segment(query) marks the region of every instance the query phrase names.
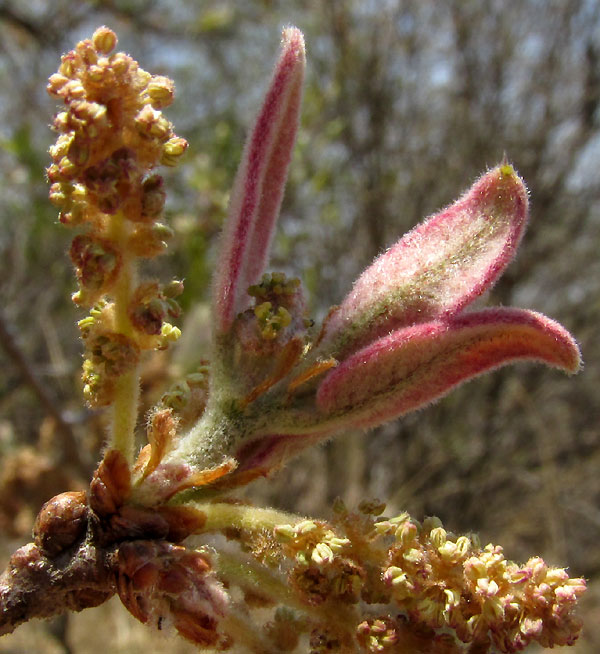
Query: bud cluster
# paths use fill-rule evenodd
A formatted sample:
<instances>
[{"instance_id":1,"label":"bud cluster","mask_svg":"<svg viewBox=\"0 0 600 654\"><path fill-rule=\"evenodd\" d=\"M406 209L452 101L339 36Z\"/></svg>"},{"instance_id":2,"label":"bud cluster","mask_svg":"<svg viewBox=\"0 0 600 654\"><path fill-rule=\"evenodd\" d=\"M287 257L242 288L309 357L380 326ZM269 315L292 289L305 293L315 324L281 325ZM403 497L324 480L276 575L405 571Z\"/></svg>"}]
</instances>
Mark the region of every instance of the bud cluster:
<instances>
[{"instance_id":1,"label":"bud cluster","mask_svg":"<svg viewBox=\"0 0 600 654\"><path fill-rule=\"evenodd\" d=\"M186 141L174 134L172 125L161 112L173 101L174 85L167 77L154 76L142 69L134 59L121 52L111 54L117 43L116 35L109 28L101 27L62 57L58 72L49 78L48 93L65 104L54 120L54 129L60 134L50 151L53 162L46 172L51 183L50 199L60 210L60 221L81 231L72 241L70 253L80 289L72 296L75 303L92 308L90 316L80 323L86 347L83 378L85 396L93 406L103 406L114 402L114 389L118 378L137 366L140 351L165 347L179 337L179 330L166 320L179 316L180 310L175 299L183 290L182 283L177 281L165 286L152 282L136 283L135 259L155 257L165 250L171 230L160 221L166 199L162 178L152 171L158 164L174 166L187 147Z\"/></svg>"},{"instance_id":2,"label":"bud cluster","mask_svg":"<svg viewBox=\"0 0 600 654\"><path fill-rule=\"evenodd\" d=\"M288 279L283 272L264 273L259 283L249 286L247 293L252 299L252 306L236 316L232 329L233 341L231 369L236 371L236 378L243 381L243 387L238 392L243 395L245 404L251 402L288 374L298 361L307 343L307 330L311 323L306 317L306 307L300 280L296 278Z\"/></svg>"},{"instance_id":3,"label":"bud cluster","mask_svg":"<svg viewBox=\"0 0 600 654\"><path fill-rule=\"evenodd\" d=\"M280 272L264 273L260 283L249 287L247 293L253 300L253 306L237 316L234 325L240 350L249 351L264 355L279 349L295 337L304 333L308 324L305 315L305 302L300 282L298 278L287 279L285 274Z\"/></svg>"},{"instance_id":4,"label":"bud cluster","mask_svg":"<svg viewBox=\"0 0 600 654\"><path fill-rule=\"evenodd\" d=\"M165 321L167 317L176 318L180 317L181 309L175 299L183 290L183 283L174 279L169 285L162 286L155 282L146 282L139 285L133 294L128 307L128 315L131 323L137 331L138 340L144 349L163 349L171 341L176 341L180 334L180 330Z\"/></svg>"},{"instance_id":5,"label":"bud cluster","mask_svg":"<svg viewBox=\"0 0 600 654\"><path fill-rule=\"evenodd\" d=\"M161 405L173 411L178 420L178 426L182 429L188 428L196 422L204 411L208 399L209 385L209 365L203 364L195 372L187 375L165 392L161 398Z\"/></svg>"},{"instance_id":6,"label":"bud cluster","mask_svg":"<svg viewBox=\"0 0 600 654\"><path fill-rule=\"evenodd\" d=\"M61 208L61 221L71 224L91 219L86 214L95 210L112 215L120 208L131 221L148 222L160 213L164 199L160 179L155 177L144 179L148 171L158 164L173 165L187 147L186 141L174 134L172 125L160 111L172 103L174 95L174 83L166 77L154 76L140 68L135 60L121 52L110 54L117 44L116 34L106 27L101 27L88 39L79 42L75 49L63 55L58 72L49 78L48 93L64 102L66 108L55 117L54 128L60 134L50 153L54 162L48 169L52 201Z\"/></svg>"},{"instance_id":7,"label":"bud cluster","mask_svg":"<svg viewBox=\"0 0 600 654\"><path fill-rule=\"evenodd\" d=\"M313 631L313 637L323 627L322 637L331 640L333 632L339 643L347 641L349 628L361 651L376 653L414 650L458 654L470 651L522 652L532 641L547 647L573 644L582 625L572 614L577 599L585 590L585 580L569 578L564 569L550 568L540 558L532 558L524 566L506 560L499 545L482 546L475 535L456 536L445 530L438 518L427 518L421 525L405 513L393 518L377 517L380 506L370 515L351 513L342 507L332 524L311 520L276 526L273 533L280 544L282 556L277 563L287 568L291 587L306 607L327 606L345 617L337 625L330 621ZM348 609L353 612L353 627L348 624ZM341 646L327 651L347 651Z\"/></svg>"},{"instance_id":8,"label":"bud cluster","mask_svg":"<svg viewBox=\"0 0 600 654\"><path fill-rule=\"evenodd\" d=\"M118 551L118 570L116 576L117 589L122 602L137 619L144 623L153 625L161 629L172 625L183 637L205 647L216 647L221 650L228 648L228 638L217 632L218 621L225 614L229 597L212 570L210 560L206 554L170 543L139 540L122 543Z\"/></svg>"}]
</instances>

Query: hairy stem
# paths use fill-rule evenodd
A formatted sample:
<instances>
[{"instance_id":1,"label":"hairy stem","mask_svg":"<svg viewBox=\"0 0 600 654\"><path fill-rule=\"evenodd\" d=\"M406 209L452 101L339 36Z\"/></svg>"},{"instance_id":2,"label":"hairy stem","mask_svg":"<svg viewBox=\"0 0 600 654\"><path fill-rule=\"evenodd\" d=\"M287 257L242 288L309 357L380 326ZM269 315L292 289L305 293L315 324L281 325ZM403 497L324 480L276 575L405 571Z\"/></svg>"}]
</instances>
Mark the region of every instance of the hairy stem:
<instances>
[{"instance_id":1,"label":"hairy stem","mask_svg":"<svg viewBox=\"0 0 600 654\"><path fill-rule=\"evenodd\" d=\"M295 524L305 519L301 516L273 509L267 509L244 505L238 505L226 503L203 503L191 502L184 505L199 511L207 518L202 527L202 532L218 531L228 528L238 528L252 531L265 530L273 530L276 526L284 524Z\"/></svg>"},{"instance_id":2,"label":"hairy stem","mask_svg":"<svg viewBox=\"0 0 600 654\"><path fill-rule=\"evenodd\" d=\"M249 620L247 616L238 611L230 611L226 617L222 619L220 626L223 632L233 637L235 643L242 643L247 650L256 654L277 654L278 650L268 644L266 640L262 635L260 630L257 630L256 625Z\"/></svg>"},{"instance_id":3,"label":"hairy stem","mask_svg":"<svg viewBox=\"0 0 600 654\"><path fill-rule=\"evenodd\" d=\"M136 365L132 370L120 377L116 383L115 399L112 408L112 426L109 438L109 447L116 449L121 452L129 463L133 462L134 446L135 442L134 435L138 415L139 393L139 365ZM128 308L136 286L137 274L136 259L130 255L125 255L114 292L115 330L127 336L133 336L134 330L128 315ZM111 229L111 235L120 246L121 252L127 252L126 240L129 234L130 228L129 224L121 214L116 214L112 220Z\"/></svg>"},{"instance_id":4,"label":"hairy stem","mask_svg":"<svg viewBox=\"0 0 600 654\"><path fill-rule=\"evenodd\" d=\"M121 452L129 463L133 462L134 442L134 433L137 420L139 393L139 379L138 366L134 370L123 376L117 381L115 399L112 409L112 431L108 446Z\"/></svg>"},{"instance_id":5,"label":"hairy stem","mask_svg":"<svg viewBox=\"0 0 600 654\"><path fill-rule=\"evenodd\" d=\"M230 582L237 584L243 588L252 590L262 596L266 596L278 604L287 606L312 616L319 622L326 623L335 626L341 631L346 631L349 625L357 624L356 612L351 606L343 607L338 603L329 606L325 603L317 606L312 606L303 602L286 581L284 576L273 573L264 566L248 561L246 557L238 556L233 552L219 551L218 568L219 574Z\"/></svg>"}]
</instances>

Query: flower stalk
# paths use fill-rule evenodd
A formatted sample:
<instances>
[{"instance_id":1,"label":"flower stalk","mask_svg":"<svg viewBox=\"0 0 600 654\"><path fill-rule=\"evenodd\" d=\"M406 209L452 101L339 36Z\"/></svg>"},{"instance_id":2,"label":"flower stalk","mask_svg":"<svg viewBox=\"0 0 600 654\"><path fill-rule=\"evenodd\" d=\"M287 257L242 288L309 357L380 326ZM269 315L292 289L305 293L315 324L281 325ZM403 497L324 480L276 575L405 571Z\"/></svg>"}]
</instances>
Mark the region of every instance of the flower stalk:
<instances>
[{"instance_id":1,"label":"flower stalk","mask_svg":"<svg viewBox=\"0 0 600 654\"><path fill-rule=\"evenodd\" d=\"M135 441L135 432L138 416L140 385L139 362L115 381L114 398L111 410L112 415L109 446L122 452L128 462L133 464ZM137 281L137 267L135 258L125 255L119 276L115 283L113 304L114 312L115 331L124 335L130 339L134 335L134 330L128 315L128 308L132 300L133 294ZM130 235L125 217L117 213L111 222L112 235L120 251L127 252L127 241Z\"/></svg>"},{"instance_id":2,"label":"flower stalk","mask_svg":"<svg viewBox=\"0 0 600 654\"><path fill-rule=\"evenodd\" d=\"M111 406L112 419L108 446L122 452L128 462L133 463L139 394L139 365L141 351L165 346L178 334L164 319L167 313L174 315L177 311L165 311L158 307L159 293L139 307L138 259L155 257L164 251L164 227L158 222L164 203L162 180L152 172L161 162L173 166L186 147L186 142L173 134L172 126L159 111L173 100L173 86L169 79L148 74L133 59L122 53L110 54L117 43L116 35L107 28L99 28L89 40L81 41L74 50L64 55L58 72L50 78L48 88L50 94L64 102L65 110L57 115L53 126L59 134L56 144L49 150L54 162L48 169L51 200L61 209L60 220L64 224L81 232L72 241L71 254L80 286L72 299L78 304L92 309L90 316L79 323L86 348L83 377L84 393L91 406Z\"/></svg>"}]
</instances>

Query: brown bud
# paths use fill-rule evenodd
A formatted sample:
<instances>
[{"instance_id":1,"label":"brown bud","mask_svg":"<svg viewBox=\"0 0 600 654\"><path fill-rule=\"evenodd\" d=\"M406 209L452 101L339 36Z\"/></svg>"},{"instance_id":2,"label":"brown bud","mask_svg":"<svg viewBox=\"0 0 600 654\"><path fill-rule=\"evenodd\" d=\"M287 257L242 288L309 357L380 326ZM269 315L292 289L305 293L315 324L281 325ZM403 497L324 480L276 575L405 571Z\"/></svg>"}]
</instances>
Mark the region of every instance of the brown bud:
<instances>
[{"instance_id":1,"label":"brown bud","mask_svg":"<svg viewBox=\"0 0 600 654\"><path fill-rule=\"evenodd\" d=\"M134 327L145 334L154 335L160 334L163 322L167 314L167 307L162 299L159 285L153 282L149 282L140 285L134 293L128 309L129 318Z\"/></svg>"},{"instance_id":2,"label":"brown bud","mask_svg":"<svg viewBox=\"0 0 600 654\"><path fill-rule=\"evenodd\" d=\"M138 363L140 353L139 348L134 341L133 341L124 334L117 332L101 332L92 340L88 344L87 352L92 363L96 365L102 365L104 372L109 376L118 377L128 372Z\"/></svg>"},{"instance_id":3,"label":"brown bud","mask_svg":"<svg viewBox=\"0 0 600 654\"><path fill-rule=\"evenodd\" d=\"M83 288L96 291L109 284L115 279L120 267L120 256L113 244L107 239L94 238L83 234L74 237L70 250L70 255L76 270L78 279Z\"/></svg>"},{"instance_id":4,"label":"brown bud","mask_svg":"<svg viewBox=\"0 0 600 654\"><path fill-rule=\"evenodd\" d=\"M222 643L217 628L219 619L226 614L229 599L228 595L211 570L210 560L202 553L166 542L137 540L122 543L118 550L117 590L124 605L136 618L145 623L156 620L159 625L163 618L168 618L183 637L205 647L214 647Z\"/></svg>"},{"instance_id":5,"label":"brown bud","mask_svg":"<svg viewBox=\"0 0 600 654\"><path fill-rule=\"evenodd\" d=\"M33 533L35 543L48 557L53 557L74 544L85 535L87 527L88 509L85 491L74 491L59 494L44 504L38 515L34 524Z\"/></svg>"},{"instance_id":6,"label":"brown bud","mask_svg":"<svg viewBox=\"0 0 600 654\"><path fill-rule=\"evenodd\" d=\"M72 611L77 612L82 611L83 609L96 607L102 604L106 601L114 594L113 591L106 591L89 588L84 588L67 594L66 599L66 608Z\"/></svg>"},{"instance_id":7,"label":"brown bud","mask_svg":"<svg viewBox=\"0 0 600 654\"><path fill-rule=\"evenodd\" d=\"M156 218L161 214L164 207L166 195L164 190L162 177L158 175L152 175L143 181L142 190L142 218L151 220Z\"/></svg>"},{"instance_id":8,"label":"brown bud","mask_svg":"<svg viewBox=\"0 0 600 654\"><path fill-rule=\"evenodd\" d=\"M43 553L39 546L33 543L28 543L15 551L10 558L9 563L9 568L12 568L16 571L35 566L39 566L44 561Z\"/></svg>"},{"instance_id":9,"label":"brown bud","mask_svg":"<svg viewBox=\"0 0 600 654\"><path fill-rule=\"evenodd\" d=\"M125 504L116 513L111 516L108 524L105 528L105 535L108 536L108 540L116 542L136 538L159 539L165 538L169 532L169 524L158 512L153 509L148 509L131 505Z\"/></svg>"},{"instance_id":10,"label":"brown bud","mask_svg":"<svg viewBox=\"0 0 600 654\"><path fill-rule=\"evenodd\" d=\"M182 506L164 507L159 507L155 510L168 522L169 530L167 537L169 540L176 543L182 541L190 535L199 532L206 522L206 515L202 512L194 508Z\"/></svg>"},{"instance_id":11,"label":"brown bud","mask_svg":"<svg viewBox=\"0 0 600 654\"><path fill-rule=\"evenodd\" d=\"M111 515L125 502L131 491L131 480L129 466L123 454L116 450L108 450L95 473L90 486L90 506L97 513L101 515Z\"/></svg>"}]
</instances>

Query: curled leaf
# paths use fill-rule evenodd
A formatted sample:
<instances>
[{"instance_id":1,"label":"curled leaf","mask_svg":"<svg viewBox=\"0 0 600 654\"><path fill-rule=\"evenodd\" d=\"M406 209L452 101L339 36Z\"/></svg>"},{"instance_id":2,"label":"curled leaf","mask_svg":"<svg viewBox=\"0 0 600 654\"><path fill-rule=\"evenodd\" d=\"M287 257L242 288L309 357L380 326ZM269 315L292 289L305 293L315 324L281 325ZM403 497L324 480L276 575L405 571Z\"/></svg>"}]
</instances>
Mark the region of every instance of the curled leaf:
<instances>
[{"instance_id":1,"label":"curled leaf","mask_svg":"<svg viewBox=\"0 0 600 654\"><path fill-rule=\"evenodd\" d=\"M540 314L520 309L500 308L465 314L448 320L438 320L397 330L358 351L329 373L317 390L317 405L322 412L347 424L360 427L371 427L419 408L441 397L466 380L515 360L526 359L542 362L570 373L578 372L581 360L578 346L568 332L557 323Z\"/></svg>"},{"instance_id":2,"label":"curled leaf","mask_svg":"<svg viewBox=\"0 0 600 654\"><path fill-rule=\"evenodd\" d=\"M527 218L527 194L524 184L510 165L503 164L482 176L463 197L446 209L417 226L377 259L358 279L338 310L327 321L319 351L338 357L354 351L393 329L456 314L493 284L511 260L519 244Z\"/></svg>"}]
</instances>

